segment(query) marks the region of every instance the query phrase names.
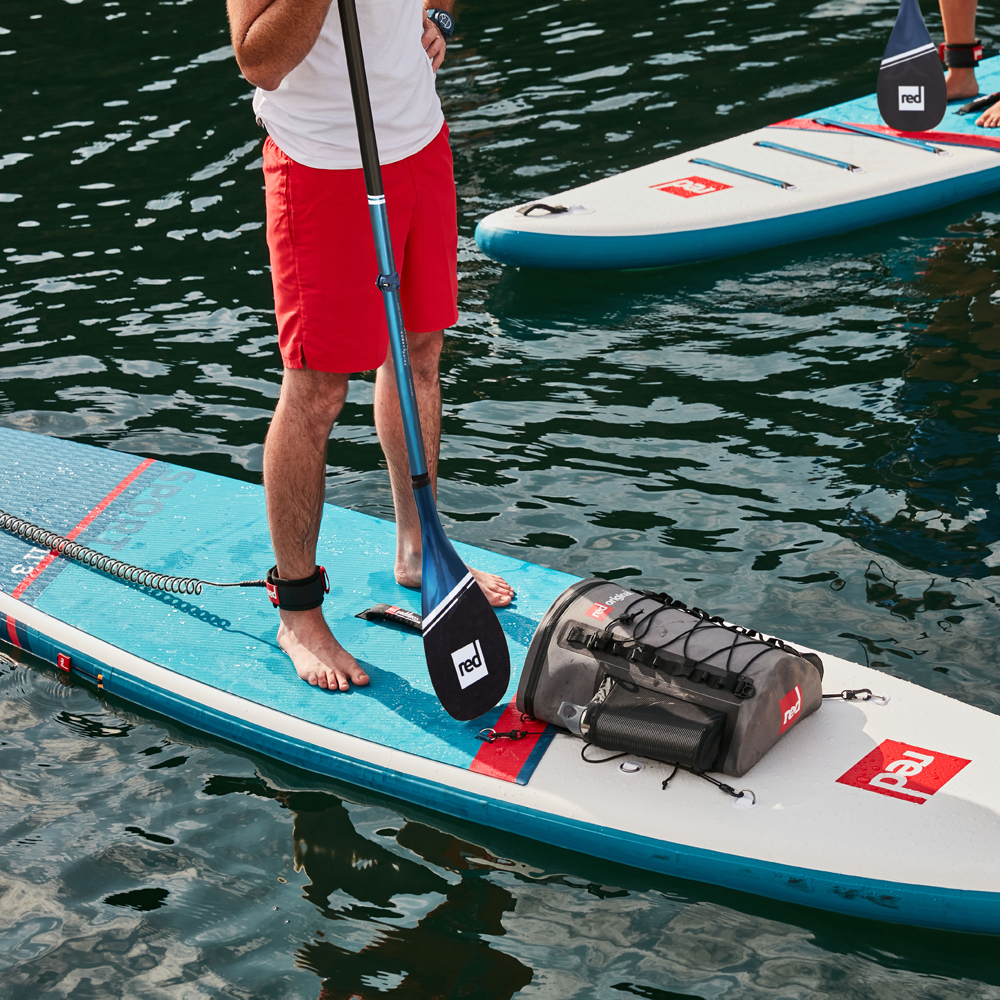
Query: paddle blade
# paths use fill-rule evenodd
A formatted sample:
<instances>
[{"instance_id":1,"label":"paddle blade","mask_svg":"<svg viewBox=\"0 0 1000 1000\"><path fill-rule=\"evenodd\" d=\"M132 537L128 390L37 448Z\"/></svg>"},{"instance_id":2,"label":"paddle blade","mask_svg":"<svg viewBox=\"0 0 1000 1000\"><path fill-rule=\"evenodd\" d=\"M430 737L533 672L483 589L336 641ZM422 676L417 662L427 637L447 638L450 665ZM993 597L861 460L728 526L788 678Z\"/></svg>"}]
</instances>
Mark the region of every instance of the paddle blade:
<instances>
[{"instance_id":1,"label":"paddle blade","mask_svg":"<svg viewBox=\"0 0 1000 1000\"><path fill-rule=\"evenodd\" d=\"M883 57L877 83L877 97L880 114L887 126L900 131L918 132L935 128L943 118L947 106L946 85L939 57L922 18L917 0L901 0L896 22Z\"/></svg>"},{"instance_id":2,"label":"paddle blade","mask_svg":"<svg viewBox=\"0 0 1000 1000\"><path fill-rule=\"evenodd\" d=\"M468 573L456 586L447 600L434 609L425 609L423 635L426 662L435 691L443 707L452 717L462 721L477 718L494 707L504 696L510 679L510 662L506 639L495 613L475 580Z\"/></svg>"},{"instance_id":3,"label":"paddle blade","mask_svg":"<svg viewBox=\"0 0 1000 1000\"><path fill-rule=\"evenodd\" d=\"M423 640L428 671L437 696L449 715L463 721L477 718L494 707L504 696L510 680L510 661L506 638L493 608L441 529L429 487L414 492L421 518L422 540L422 586Z\"/></svg>"}]
</instances>

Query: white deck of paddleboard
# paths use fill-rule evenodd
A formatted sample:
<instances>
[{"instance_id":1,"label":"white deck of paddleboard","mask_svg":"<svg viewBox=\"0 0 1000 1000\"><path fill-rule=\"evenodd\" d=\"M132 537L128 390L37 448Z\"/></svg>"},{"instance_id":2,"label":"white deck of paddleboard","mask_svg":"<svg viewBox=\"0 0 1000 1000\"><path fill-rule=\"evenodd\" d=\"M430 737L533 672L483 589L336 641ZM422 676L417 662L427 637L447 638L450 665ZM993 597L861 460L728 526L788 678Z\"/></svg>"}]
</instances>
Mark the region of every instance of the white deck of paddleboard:
<instances>
[{"instance_id":1,"label":"white deck of paddleboard","mask_svg":"<svg viewBox=\"0 0 1000 1000\"><path fill-rule=\"evenodd\" d=\"M582 237L628 237L686 232L754 222L847 205L954 178L965 177L1000 166L1000 153L994 150L948 145L941 154L870 137L836 131L763 128L671 157L542 199L541 203L566 206L567 213L522 215L513 206L491 214L481 222L482 229ZM692 177L708 179L728 188L686 198L659 190L657 186ZM856 165L864 172L856 172L754 144L760 141L772 142ZM794 191L693 162L693 158L705 158L792 184Z\"/></svg>"},{"instance_id":2,"label":"white deck of paddleboard","mask_svg":"<svg viewBox=\"0 0 1000 1000\"><path fill-rule=\"evenodd\" d=\"M13 614L23 623L150 686L239 720L248 726L330 750L382 772L394 772L446 787L487 804L494 801L601 828L612 838L628 833L662 842L795 868L837 873L873 883L892 882L946 890L1000 892L1000 867L995 863L1000 839L1000 772L993 762L1000 744L1000 718L877 671L824 654L826 693L864 686L891 697L889 703L831 701L795 727L743 779L730 779L736 787L753 789L759 803L753 808L734 808L733 800L698 778L680 772L665 792L660 785L671 769L651 760L639 774L622 774L617 761L601 765L582 762L579 739L557 735L525 787L382 746L299 719L150 663L0 593L0 615ZM972 761L922 805L838 783L836 779L886 739Z\"/></svg>"}]
</instances>

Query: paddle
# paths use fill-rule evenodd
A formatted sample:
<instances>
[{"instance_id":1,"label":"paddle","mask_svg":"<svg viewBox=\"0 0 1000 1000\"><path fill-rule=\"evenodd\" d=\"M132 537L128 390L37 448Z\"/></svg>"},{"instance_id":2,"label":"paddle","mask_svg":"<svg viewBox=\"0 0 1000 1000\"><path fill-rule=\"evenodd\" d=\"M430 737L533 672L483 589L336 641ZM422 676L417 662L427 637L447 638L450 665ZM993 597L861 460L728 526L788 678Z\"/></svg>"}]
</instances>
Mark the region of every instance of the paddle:
<instances>
[{"instance_id":1,"label":"paddle","mask_svg":"<svg viewBox=\"0 0 1000 1000\"><path fill-rule=\"evenodd\" d=\"M508 688L510 670L509 654L504 634L492 607L444 533L437 513L427 465L399 300L399 277L396 273L355 4L354 0L338 0L379 272L377 283L383 294L414 496L420 522L422 543L422 601L424 650L431 681L444 709L457 720L474 719L495 706Z\"/></svg>"},{"instance_id":2,"label":"paddle","mask_svg":"<svg viewBox=\"0 0 1000 1000\"><path fill-rule=\"evenodd\" d=\"M939 124L945 113L947 104L946 85L937 48L932 42L920 12L917 0L900 0L899 11L882 60L877 83L877 96L879 111L885 123L895 130L914 132L932 129Z\"/></svg>"}]
</instances>

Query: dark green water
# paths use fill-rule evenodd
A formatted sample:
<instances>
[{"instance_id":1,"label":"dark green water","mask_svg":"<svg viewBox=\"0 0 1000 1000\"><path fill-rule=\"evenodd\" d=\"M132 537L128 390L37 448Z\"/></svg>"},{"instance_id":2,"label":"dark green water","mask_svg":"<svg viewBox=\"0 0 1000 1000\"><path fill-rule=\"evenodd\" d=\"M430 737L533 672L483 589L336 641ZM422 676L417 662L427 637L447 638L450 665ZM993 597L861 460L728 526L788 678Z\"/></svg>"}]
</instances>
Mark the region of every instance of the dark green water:
<instances>
[{"instance_id":1,"label":"dark green water","mask_svg":"<svg viewBox=\"0 0 1000 1000\"><path fill-rule=\"evenodd\" d=\"M460 321L447 346L441 502L452 537L561 569L661 587L736 620L873 666L994 712L1000 710L998 583L1000 568L1000 336L1000 196L863 233L673 271L623 275L520 274L482 259L470 239L477 218L493 210L870 91L896 4L858 0L739 4L702 0L622 5L576 0L534 6L515 0L502 5L466 4L439 85L453 134L461 206ZM94 696L26 658L0 669L0 995L6 998L201 998L480 997L970 998L1000 997L995 941L860 922L626 869L447 820L297 773ZM255 480L280 376L264 242L258 130L228 46L222 0L5 0L0 11L0 423ZM329 451L328 499L384 517L392 510L371 418L371 379L359 377ZM980 34L997 37L992 6L983 8Z\"/></svg>"}]
</instances>

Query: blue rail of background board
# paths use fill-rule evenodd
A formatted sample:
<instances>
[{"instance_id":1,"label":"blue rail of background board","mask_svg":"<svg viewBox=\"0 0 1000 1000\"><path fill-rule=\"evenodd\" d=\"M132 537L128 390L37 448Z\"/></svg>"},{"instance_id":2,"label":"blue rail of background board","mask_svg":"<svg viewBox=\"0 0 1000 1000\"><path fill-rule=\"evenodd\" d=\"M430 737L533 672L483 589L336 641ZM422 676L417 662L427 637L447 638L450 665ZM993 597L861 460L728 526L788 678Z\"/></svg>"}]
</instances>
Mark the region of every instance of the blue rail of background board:
<instances>
[{"instance_id":1,"label":"blue rail of background board","mask_svg":"<svg viewBox=\"0 0 1000 1000\"><path fill-rule=\"evenodd\" d=\"M420 635L356 619L357 612L381 602L419 609L419 593L399 587L393 577L395 524L332 506L325 507L318 556L327 569L332 587L323 607L339 639L357 656L371 676L370 686L332 694L301 682L275 641L277 618L262 589L207 589L201 596L181 596L143 590L62 560L49 567L21 598L45 613L145 659L204 683L312 723L444 763L467 768L481 745L475 738L481 727L492 725L514 693L532 634L548 606L576 577L460 544L456 546L462 558L481 569L503 574L518 591L514 607L498 613L511 650L512 680L502 704L481 719L461 724L444 714L429 682ZM156 462L78 537L80 542L151 569L176 575L228 581L261 578L273 561L261 487ZM142 461L136 457L0 428L0 508L63 532L72 528ZM12 572L32 546L5 535L0 538L0 587L11 593L22 577Z\"/></svg>"}]
</instances>

